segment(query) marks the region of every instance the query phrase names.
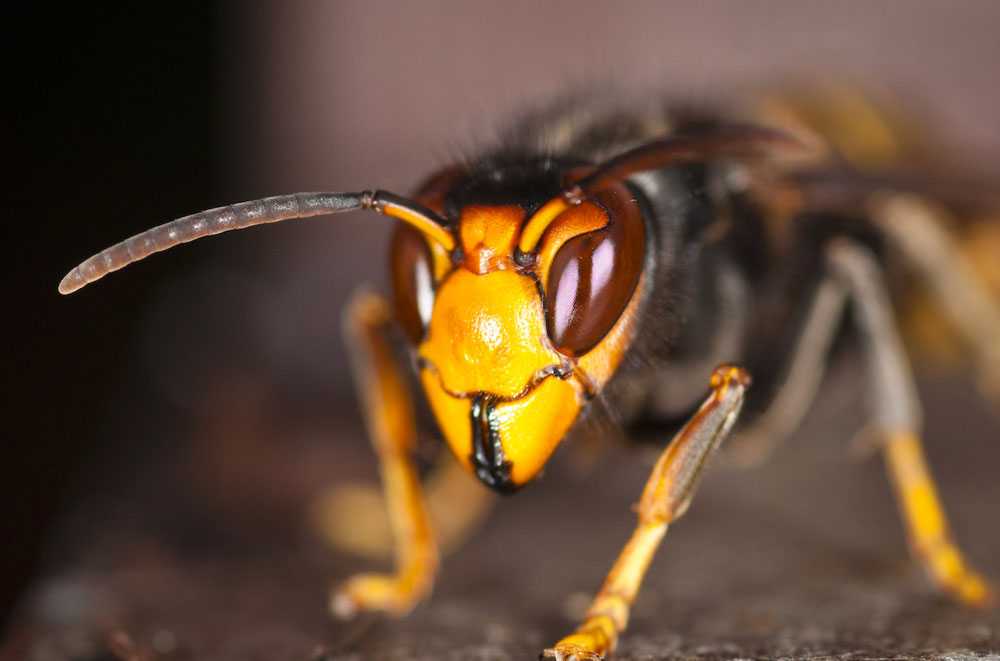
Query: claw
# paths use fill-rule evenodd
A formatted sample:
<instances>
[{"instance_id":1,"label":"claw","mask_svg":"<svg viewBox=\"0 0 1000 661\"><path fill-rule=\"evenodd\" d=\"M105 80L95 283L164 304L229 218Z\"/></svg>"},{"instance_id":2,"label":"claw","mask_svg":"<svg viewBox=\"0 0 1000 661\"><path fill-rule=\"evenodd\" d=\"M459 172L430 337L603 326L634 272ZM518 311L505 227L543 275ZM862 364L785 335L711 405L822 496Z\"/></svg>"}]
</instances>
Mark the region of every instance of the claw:
<instances>
[{"instance_id":1,"label":"claw","mask_svg":"<svg viewBox=\"0 0 1000 661\"><path fill-rule=\"evenodd\" d=\"M558 642L553 648L544 649L539 659L554 659L558 661L603 661L608 646L599 642L595 637L586 633L575 633Z\"/></svg>"},{"instance_id":2,"label":"claw","mask_svg":"<svg viewBox=\"0 0 1000 661\"><path fill-rule=\"evenodd\" d=\"M585 649L577 645L560 643L554 648L549 648L544 650L539 657L541 659L554 659L557 661L603 661L605 654Z\"/></svg>"},{"instance_id":3,"label":"claw","mask_svg":"<svg viewBox=\"0 0 1000 661\"><path fill-rule=\"evenodd\" d=\"M396 617L401 617L409 613L424 594L396 576L377 574L360 574L349 579L331 594L329 605L330 612L336 619L349 619L361 612L381 612Z\"/></svg>"},{"instance_id":4,"label":"claw","mask_svg":"<svg viewBox=\"0 0 1000 661\"><path fill-rule=\"evenodd\" d=\"M334 618L342 620L352 619L359 611L357 602L343 589L339 589L334 591L331 595L329 603L329 609Z\"/></svg>"}]
</instances>

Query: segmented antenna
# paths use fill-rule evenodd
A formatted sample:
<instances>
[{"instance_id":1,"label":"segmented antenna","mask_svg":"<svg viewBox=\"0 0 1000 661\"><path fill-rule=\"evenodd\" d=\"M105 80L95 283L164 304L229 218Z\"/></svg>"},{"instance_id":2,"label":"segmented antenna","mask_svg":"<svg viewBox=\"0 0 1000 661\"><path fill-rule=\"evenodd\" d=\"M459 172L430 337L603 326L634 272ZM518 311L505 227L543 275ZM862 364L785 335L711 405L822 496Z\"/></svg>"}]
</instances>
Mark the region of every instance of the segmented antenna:
<instances>
[{"instance_id":1,"label":"segmented antenna","mask_svg":"<svg viewBox=\"0 0 1000 661\"><path fill-rule=\"evenodd\" d=\"M646 143L613 157L599 165L597 169L579 181L563 194L572 202L572 196L592 192L604 187L607 183L624 179L634 174L680 164L704 162L716 159L743 159L775 156L782 149L806 150L808 146L787 132L772 128L749 124L726 124L683 133Z\"/></svg>"},{"instance_id":2,"label":"segmented antenna","mask_svg":"<svg viewBox=\"0 0 1000 661\"><path fill-rule=\"evenodd\" d=\"M412 202L383 191L366 191L358 193L301 193L264 198L209 210L180 218L138 234L98 253L70 271L60 282L59 291L63 294L69 294L102 277L150 255L206 236L267 223L363 209L369 209L400 219L450 248L454 245L452 236L442 225L443 221L432 212Z\"/></svg>"},{"instance_id":3,"label":"segmented antenna","mask_svg":"<svg viewBox=\"0 0 1000 661\"><path fill-rule=\"evenodd\" d=\"M745 159L773 155L783 148L803 149L808 146L784 131L754 125L730 124L675 135L643 144L601 163L596 169L541 207L529 220L522 231L518 247L525 253L533 251L545 230L564 210L583 201L589 195L616 181L620 181L638 173L682 164L705 162L715 159L740 158Z\"/></svg>"}]
</instances>

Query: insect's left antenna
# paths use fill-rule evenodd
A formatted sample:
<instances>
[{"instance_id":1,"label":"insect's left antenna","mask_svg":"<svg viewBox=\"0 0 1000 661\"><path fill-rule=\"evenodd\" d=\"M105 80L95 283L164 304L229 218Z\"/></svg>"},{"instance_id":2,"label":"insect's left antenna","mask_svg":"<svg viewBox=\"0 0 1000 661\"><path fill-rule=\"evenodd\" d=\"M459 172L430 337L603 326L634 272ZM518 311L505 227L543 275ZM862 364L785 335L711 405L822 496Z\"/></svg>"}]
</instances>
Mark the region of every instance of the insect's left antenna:
<instances>
[{"instance_id":1,"label":"insect's left antenna","mask_svg":"<svg viewBox=\"0 0 1000 661\"><path fill-rule=\"evenodd\" d=\"M264 198L209 210L180 218L143 232L106 249L86 260L69 272L58 285L60 293L69 294L102 277L150 255L203 237L262 224L363 209L370 209L406 222L450 250L454 245L453 238L436 214L408 200L383 191L366 191L357 193L301 193Z\"/></svg>"}]
</instances>

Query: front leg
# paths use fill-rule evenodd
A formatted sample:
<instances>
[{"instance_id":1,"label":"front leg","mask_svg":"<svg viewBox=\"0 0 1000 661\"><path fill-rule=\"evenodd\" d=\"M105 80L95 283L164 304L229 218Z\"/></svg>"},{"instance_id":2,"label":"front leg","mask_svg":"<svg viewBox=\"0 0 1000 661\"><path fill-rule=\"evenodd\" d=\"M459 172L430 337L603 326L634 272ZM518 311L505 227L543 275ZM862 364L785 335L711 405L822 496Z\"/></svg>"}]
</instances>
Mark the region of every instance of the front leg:
<instances>
[{"instance_id":1,"label":"front leg","mask_svg":"<svg viewBox=\"0 0 1000 661\"><path fill-rule=\"evenodd\" d=\"M748 373L738 367L721 366L712 374L710 395L691 419L677 434L660 457L645 486L638 507L638 524L632 536L623 549L587 612L585 619L575 632L543 652L542 656L560 661L597 661L615 648L619 635L626 628L630 609L652 557L671 523L684 514L708 460L727 435L739 414L750 379Z\"/></svg>"},{"instance_id":2,"label":"front leg","mask_svg":"<svg viewBox=\"0 0 1000 661\"><path fill-rule=\"evenodd\" d=\"M389 305L379 296L362 291L351 300L345 320L345 332L350 346L353 372L364 411L369 434L379 460L385 499L395 542L396 569L393 574L363 574L352 577L331 594L330 609L335 616L345 618L362 611L380 611L399 616L405 615L431 590L438 562L438 553L432 533L423 491L412 456L416 439L413 406L407 388L384 332L391 318Z\"/></svg>"}]
</instances>

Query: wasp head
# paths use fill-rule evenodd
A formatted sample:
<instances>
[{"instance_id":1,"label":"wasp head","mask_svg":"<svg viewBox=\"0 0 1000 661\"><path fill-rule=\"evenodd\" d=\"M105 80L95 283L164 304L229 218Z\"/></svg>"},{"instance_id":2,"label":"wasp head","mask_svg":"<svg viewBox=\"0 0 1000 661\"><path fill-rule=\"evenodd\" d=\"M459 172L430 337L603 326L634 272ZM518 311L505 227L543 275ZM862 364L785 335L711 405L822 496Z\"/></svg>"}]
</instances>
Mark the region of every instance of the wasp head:
<instances>
[{"instance_id":1,"label":"wasp head","mask_svg":"<svg viewBox=\"0 0 1000 661\"><path fill-rule=\"evenodd\" d=\"M454 239L451 251L408 226L399 226L391 247L396 314L416 350L421 382L442 432L455 455L487 485L500 491L513 491L536 476L577 419L587 400L607 381L619 363L633 331L645 251L644 224L638 205L628 187L618 183L584 199L568 201L558 192L564 187L563 176L548 169L531 174L503 172L488 177L489 184L463 182L440 194L426 188L420 201L448 218Z\"/></svg>"}]
</instances>

